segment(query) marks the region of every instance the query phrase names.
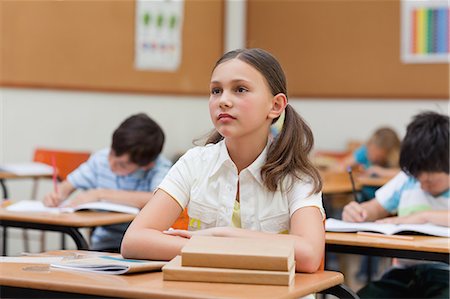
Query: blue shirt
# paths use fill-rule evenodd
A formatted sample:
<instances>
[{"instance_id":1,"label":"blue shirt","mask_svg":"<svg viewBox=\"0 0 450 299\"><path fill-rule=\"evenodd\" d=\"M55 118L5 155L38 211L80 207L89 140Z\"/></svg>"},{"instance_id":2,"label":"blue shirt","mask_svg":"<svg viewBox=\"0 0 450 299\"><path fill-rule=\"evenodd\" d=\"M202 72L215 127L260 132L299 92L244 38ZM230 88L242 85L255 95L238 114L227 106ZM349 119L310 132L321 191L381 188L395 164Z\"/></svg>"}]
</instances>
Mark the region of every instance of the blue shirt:
<instances>
[{"instance_id":1,"label":"blue shirt","mask_svg":"<svg viewBox=\"0 0 450 299\"><path fill-rule=\"evenodd\" d=\"M354 158L357 163L362 165L365 169L366 169L373 165L372 164L370 160L369 162L367 151L367 147L364 145L360 147L353 153Z\"/></svg>"},{"instance_id":2,"label":"blue shirt","mask_svg":"<svg viewBox=\"0 0 450 299\"><path fill-rule=\"evenodd\" d=\"M160 184L172 165L170 161L160 155L155 161L155 166L148 170L139 169L131 174L124 176L116 175L109 166L108 157L110 149L106 148L95 153L90 157L88 161L79 166L76 170L69 174L67 178L74 188L86 190L93 189L105 189L135 191L152 192ZM101 250L115 248L120 248L120 243L129 223L122 223L124 224L110 225L96 228L93 233L91 239L91 249L96 250Z\"/></svg>"}]
</instances>

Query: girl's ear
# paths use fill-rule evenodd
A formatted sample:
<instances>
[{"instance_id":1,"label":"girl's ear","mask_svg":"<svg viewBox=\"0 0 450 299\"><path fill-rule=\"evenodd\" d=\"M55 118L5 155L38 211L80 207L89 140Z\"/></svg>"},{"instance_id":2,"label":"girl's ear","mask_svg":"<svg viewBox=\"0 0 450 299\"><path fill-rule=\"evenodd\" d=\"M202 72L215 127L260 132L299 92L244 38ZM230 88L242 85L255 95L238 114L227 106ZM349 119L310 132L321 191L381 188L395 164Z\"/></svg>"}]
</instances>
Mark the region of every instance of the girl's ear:
<instances>
[{"instance_id":1,"label":"girl's ear","mask_svg":"<svg viewBox=\"0 0 450 299\"><path fill-rule=\"evenodd\" d=\"M285 94L283 93L279 93L273 97L272 100L272 106L268 116L269 119L275 119L279 117L286 107L287 103L287 98Z\"/></svg>"}]
</instances>

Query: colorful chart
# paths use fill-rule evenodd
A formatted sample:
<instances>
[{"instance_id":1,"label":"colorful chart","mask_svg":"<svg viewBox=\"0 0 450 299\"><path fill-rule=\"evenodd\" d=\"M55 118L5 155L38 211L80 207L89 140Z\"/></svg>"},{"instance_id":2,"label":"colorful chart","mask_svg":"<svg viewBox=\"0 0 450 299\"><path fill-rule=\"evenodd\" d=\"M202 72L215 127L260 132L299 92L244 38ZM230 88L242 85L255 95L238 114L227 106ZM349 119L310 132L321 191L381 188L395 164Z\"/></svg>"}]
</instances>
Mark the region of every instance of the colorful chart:
<instances>
[{"instance_id":1,"label":"colorful chart","mask_svg":"<svg viewBox=\"0 0 450 299\"><path fill-rule=\"evenodd\" d=\"M417 54L440 53L450 53L449 38L449 9L446 7L442 8L418 8L412 10L411 25L411 53Z\"/></svg>"}]
</instances>

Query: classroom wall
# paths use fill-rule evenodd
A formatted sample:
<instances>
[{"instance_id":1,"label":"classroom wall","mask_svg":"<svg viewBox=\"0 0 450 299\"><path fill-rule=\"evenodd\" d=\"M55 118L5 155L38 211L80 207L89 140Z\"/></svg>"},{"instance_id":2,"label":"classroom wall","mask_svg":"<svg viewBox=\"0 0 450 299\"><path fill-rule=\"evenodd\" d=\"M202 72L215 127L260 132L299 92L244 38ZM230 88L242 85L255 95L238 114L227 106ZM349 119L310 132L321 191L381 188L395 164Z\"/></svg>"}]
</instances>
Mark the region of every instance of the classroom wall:
<instances>
[{"instance_id":1,"label":"classroom wall","mask_svg":"<svg viewBox=\"0 0 450 299\"><path fill-rule=\"evenodd\" d=\"M146 112L159 123L166 133L166 143L163 152L169 159L192 146L192 140L205 134L212 128L208 111L208 82L205 82L205 96L194 96L139 94L17 88L0 88L0 163L30 161L35 147L44 146L55 148L93 151L109 146L111 134L121 121L133 113ZM449 114L449 101L424 99L419 100L371 99L361 99L291 98L290 102L312 127L316 142L316 149L344 150L349 139L364 140L377 126L390 125L402 136L405 132L405 127L413 115L423 110L432 110ZM245 39L245 6L243 1L230 1L227 6L225 45L226 50L243 46ZM18 199L28 198L31 192L31 181L7 181L11 197ZM40 185L40 196L51 190L51 183Z\"/></svg>"}]
</instances>

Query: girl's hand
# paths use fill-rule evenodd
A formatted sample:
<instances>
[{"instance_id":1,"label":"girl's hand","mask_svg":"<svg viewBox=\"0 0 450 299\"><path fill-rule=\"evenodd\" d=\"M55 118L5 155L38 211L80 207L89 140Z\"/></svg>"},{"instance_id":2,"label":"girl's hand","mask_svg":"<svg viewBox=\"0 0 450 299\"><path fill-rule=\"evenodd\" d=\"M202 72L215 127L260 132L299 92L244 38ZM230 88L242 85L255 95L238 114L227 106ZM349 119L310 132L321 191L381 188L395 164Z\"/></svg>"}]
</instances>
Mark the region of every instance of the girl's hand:
<instances>
[{"instance_id":1,"label":"girl's hand","mask_svg":"<svg viewBox=\"0 0 450 299\"><path fill-rule=\"evenodd\" d=\"M165 234L170 235L177 236L189 239L194 235L210 236L214 236L217 228L211 228L207 229L195 231L192 231L176 229L172 229L164 231L162 232Z\"/></svg>"}]
</instances>

